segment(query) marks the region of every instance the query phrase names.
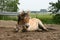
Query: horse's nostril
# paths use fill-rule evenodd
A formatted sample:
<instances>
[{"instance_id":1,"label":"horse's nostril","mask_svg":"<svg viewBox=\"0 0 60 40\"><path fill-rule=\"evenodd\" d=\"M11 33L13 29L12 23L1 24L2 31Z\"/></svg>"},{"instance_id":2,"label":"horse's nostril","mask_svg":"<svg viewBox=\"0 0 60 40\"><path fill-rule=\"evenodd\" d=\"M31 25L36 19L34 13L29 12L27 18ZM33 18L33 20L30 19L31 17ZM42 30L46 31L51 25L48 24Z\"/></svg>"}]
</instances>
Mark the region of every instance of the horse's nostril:
<instances>
[{"instance_id":1,"label":"horse's nostril","mask_svg":"<svg viewBox=\"0 0 60 40\"><path fill-rule=\"evenodd\" d=\"M26 28L30 27L28 26L30 25L26 25Z\"/></svg>"}]
</instances>

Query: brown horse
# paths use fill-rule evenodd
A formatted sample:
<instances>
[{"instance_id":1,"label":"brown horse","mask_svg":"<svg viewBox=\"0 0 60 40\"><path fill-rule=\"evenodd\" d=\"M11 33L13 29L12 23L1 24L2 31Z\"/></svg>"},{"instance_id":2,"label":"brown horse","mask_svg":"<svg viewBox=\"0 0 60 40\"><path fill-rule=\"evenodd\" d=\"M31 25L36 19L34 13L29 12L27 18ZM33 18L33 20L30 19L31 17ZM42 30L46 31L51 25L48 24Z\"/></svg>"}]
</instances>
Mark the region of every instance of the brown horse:
<instances>
[{"instance_id":1,"label":"brown horse","mask_svg":"<svg viewBox=\"0 0 60 40\"><path fill-rule=\"evenodd\" d=\"M36 18L31 18L29 14L29 11L25 12L26 11L22 11L21 14L18 15L18 25L17 23L16 31L22 30L27 31L33 31L41 29L45 31L49 31L48 30L43 24L44 23L40 22L42 21Z\"/></svg>"}]
</instances>

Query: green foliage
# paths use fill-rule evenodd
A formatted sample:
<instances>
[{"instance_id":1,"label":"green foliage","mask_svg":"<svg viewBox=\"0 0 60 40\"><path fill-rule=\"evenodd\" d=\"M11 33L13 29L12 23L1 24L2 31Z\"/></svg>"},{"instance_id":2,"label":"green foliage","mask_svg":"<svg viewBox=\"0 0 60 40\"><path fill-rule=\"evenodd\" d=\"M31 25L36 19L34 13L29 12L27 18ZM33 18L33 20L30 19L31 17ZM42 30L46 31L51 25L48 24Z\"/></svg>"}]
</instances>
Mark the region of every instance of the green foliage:
<instances>
[{"instance_id":1,"label":"green foliage","mask_svg":"<svg viewBox=\"0 0 60 40\"><path fill-rule=\"evenodd\" d=\"M52 11L50 12L54 13L57 15L53 16L54 23L55 22L56 23L60 23L60 14L57 14L56 13L59 12L60 8L60 0L57 1L59 2L54 3L50 3L51 7L50 6L51 10L48 11Z\"/></svg>"},{"instance_id":2,"label":"green foliage","mask_svg":"<svg viewBox=\"0 0 60 40\"><path fill-rule=\"evenodd\" d=\"M45 14L31 14L32 19L33 18L36 18L40 19L43 23L51 24L55 23L53 21L53 16L55 15ZM36 17L36 16L37 16L38 17Z\"/></svg>"},{"instance_id":3,"label":"green foliage","mask_svg":"<svg viewBox=\"0 0 60 40\"><path fill-rule=\"evenodd\" d=\"M49 12L50 11L53 13L57 13L60 9L60 0L57 1L59 2L54 3L50 2L52 3L48 3L52 6L50 7L48 8L50 8Z\"/></svg>"},{"instance_id":4,"label":"green foliage","mask_svg":"<svg viewBox=\"0 0 60 40\"><path fill-rule=\"evenodd\" d=\"M40 19L43 23L45 23L45 24L60 24L60 16L58 16L53 14L51 16L50 14L38 14L38 13L37 14L31 13L30 15L32 18L37 18ZM3 15L0 15L0 20L14 20L14 21L17 21L18 18L17 18L17 16L7 16L6 14L4 17ZM57 17L56 17L57 16ZM57 18L58 17L58 18ZM59 20L58 20L59 19Z\"/></svg>"},{"instance_id":5,"label":"green foliage","mask_svg":"<svg viewBox=\"0 0 60 40\"><path fill-rule=\"evenodd\" d=\"M12 20L17 21L17 16L12 16L4 15L0 15L0 20Z\"/></svg>"},{"instance_id":6,"label":"green foliage","mask_svg":"<svg viewBox=\"0 0 60 40\"><path fill-rule=\"evenodd\" d=\"M60 23L60 14L55 14L57 15L53 16L53 19L55 23Z\"/></svg>"},{"instance_id":7,"label":"green foliage","mask_svg":"<svg viewBox=\"0 0 60 40\"><path fill-rule=\"evenodd\" d=\"M19 4L18 1L20 0L0 0L0 11L6 11L11 12L15 12L19 9L18 8L17 4Z\"/></svg>"}]
</instances>

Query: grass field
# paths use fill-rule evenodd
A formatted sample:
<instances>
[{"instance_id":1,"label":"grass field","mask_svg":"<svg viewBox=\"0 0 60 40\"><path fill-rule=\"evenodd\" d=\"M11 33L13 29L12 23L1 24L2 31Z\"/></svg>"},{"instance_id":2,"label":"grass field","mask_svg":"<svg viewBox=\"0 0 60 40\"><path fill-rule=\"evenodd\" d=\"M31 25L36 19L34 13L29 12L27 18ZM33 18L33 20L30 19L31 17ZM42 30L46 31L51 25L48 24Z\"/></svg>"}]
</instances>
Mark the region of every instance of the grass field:
<instances>
[{"instance_id":1,"label":"grass field","mask_svg":"<svg viewBox=\"0 0 60 40\"><path fill-rule=\"evenodd\" d=\"M53 15L49 14L42 14L38 13L34 14L36 13L32 13L29 15L33 18L37 18L41 20L42 20L43 23L54 24L55 23L53 19L53 16L55 15L51 14ZM17 16L10 16L4 15L6 16L0 15L0 20L12 20L17 21Z\"/></svg>"},{"instance_id":2,"label":"grass field","mask_svg":"<svg viewBox=\"0 0 60 40\"><path fill-rule=\"evenodd\" d=\"M51 24L55 22L53 22L53 16L55 15L47 14L31 14L31 17L34 18L35 17L41 20L42 20L43 23L47 23Z\"/></svg>"}]
</instances>

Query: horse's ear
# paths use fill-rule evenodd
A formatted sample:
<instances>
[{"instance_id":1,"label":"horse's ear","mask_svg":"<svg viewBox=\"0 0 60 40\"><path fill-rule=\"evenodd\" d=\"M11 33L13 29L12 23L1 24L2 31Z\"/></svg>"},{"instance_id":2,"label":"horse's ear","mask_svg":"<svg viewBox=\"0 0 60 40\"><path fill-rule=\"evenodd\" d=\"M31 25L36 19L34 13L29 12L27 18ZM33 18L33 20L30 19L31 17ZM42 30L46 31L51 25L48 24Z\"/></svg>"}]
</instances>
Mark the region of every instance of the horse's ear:
<instances>
[{"instance_id":1,"label":"horse's ear","mask_svg":"<svg viewBox=\"0 0 60 40\"><path fill-rule=\"evenodd\" d=\"M27 11L28 16L30 13L30 11Z\"/></svg>"},{"instance_id":2,"label":"horse's ear","mask_svg":"<svg viewBox=\"0 0 60 40\"><path fill-rule=\"evenodd\" d=\"M24 11L22 11L21 10L20 15L22 15L26 12Z\"/></svg>"},{"instance_id":3,"label":"horse's ear","mask_svg":"<svg viewBox=\"0 0 60 40\"><path fill-rule=\"evenodd\" d=\"M23 14L25 13L24 10L20 13Z\"/></svg>"}]
</instances>

